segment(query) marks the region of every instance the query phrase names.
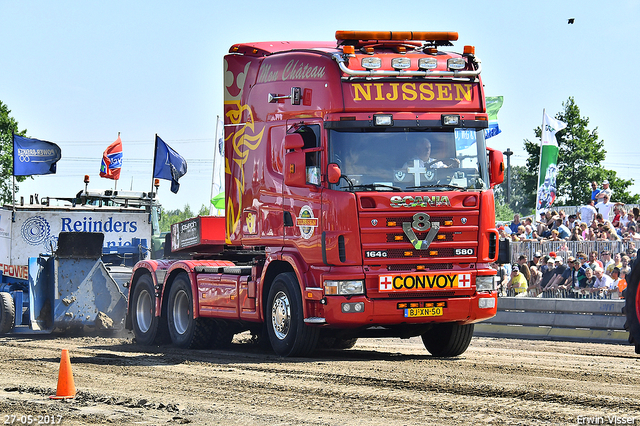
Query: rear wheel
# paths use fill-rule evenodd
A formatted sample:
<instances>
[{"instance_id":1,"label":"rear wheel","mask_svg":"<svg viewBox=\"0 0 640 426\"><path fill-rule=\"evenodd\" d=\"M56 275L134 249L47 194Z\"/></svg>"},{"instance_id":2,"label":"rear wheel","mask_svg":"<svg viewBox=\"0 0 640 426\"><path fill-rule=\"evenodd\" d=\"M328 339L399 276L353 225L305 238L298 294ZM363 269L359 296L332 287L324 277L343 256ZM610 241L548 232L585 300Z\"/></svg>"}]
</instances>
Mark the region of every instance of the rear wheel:
<instances>
[{"instance_id":1,"label":"rear wheel","mask_svg":"<svg viewBox=\"0 0 640 426\"><path fill-rule=\"evenodd\" d=\"M15 323L15 308L14 304L13 299L10 293L4 292L0 292L0 334L6 334L12 331Z\"/></svg>"},{"instance_id":2,"label":"rear wheel","mask_svg":"<svg viewBox=\"0 0 640 426\"><path fill-rule=\"evenodd\" d=\"M136 342L142 345L152 345L161 344L166 341L166 320L156 315L155 292L153 281L150 275L145 274L137 278L134 288L133 295L130 302L133 330Z\"/></svg>"},{"instance_id":3,"label":"rear wheel","mask_svg":"<svg viewBox=\"0 0 640 426\"><path fill-rule=\"evenodd\" d=\"M214 334L216 331L216 325L214 321L208 318L194 318L193 305L193 298L190 281L184 273L177 276L172 285L169 293L168 308L168 318L169 334L174 345L181 348L196 349L209 348L214 341Z\"/></svg>"},{"instance_id":4,"label":"rear wheel","mask_svg":"<svg viewBox=\"0 0 640 426\"><path fill-rule=\"evenodd\" d=\"M336 339L332 346L331 345L332 349L341 350L345 350L353 348L356 345L358 338L353 338L349 339L343 338L336 338Z\"/></svg>"},{"instance_id":5,"label":"rear wheel","mask_svg":"<svg viewBox=\"0 0 640 426\"><path fill-rule=\"evenodd\" d=\"M473 336L474 325L470 324L462 325L454 323L443 323L441 324L436 324L429 330L422 335L422 340L425 347L433 356L440 357L454 357L460 355L465 352L469 345Z\"/></svg>"},{"instance_id":6,"label":"rear wheel","mask_svg":"<svg viewBox=\"0 0 640 426\"><path fill-rule=\"evenodd\" d=\"M215 349L222 349L230 347L234 336L236 331L236 329L233 324L223 320L214 321L214 328L210 343L210 348Z\"/></svg>"},{"instance_id":7,"label":"rear wheel","mask_svg":"<svg viewBox=\"0 0 640 426\"><path fill-rule=\"evenodd\" d=\"M627 319L625 327L629 332L629 342L635 344L636 352L640 354L640 293L640 286L638 281L629 280L627 290L626 288L625 310Z\"/></svg>"},{"instance_id":8,"label":"rear wheel","mask_svg":"<svg viewBox=\"0 0 640 426\"><path fill-rule=\"evenodd\" d=\"M280 273L275 279L270 289L266 309L266 315L267 329L272 348L279 355L284 357L293 356L305 356L313 352L318 342L319 329L307 326L304 322L302 304L302 299L295 273Z\"/></svg>"},{"instance_id":9,"label":"rear wheel","mask_svg":"<svg viewBox=\"0 0 640 426\"><path fill-rule=\"evenodd\" d=\"M332 350L345 350L353 348L357 342L358 338L347 338L325 337L321 337L319 342L319 346L323 349Z\"/></svg>"}]
</instances>

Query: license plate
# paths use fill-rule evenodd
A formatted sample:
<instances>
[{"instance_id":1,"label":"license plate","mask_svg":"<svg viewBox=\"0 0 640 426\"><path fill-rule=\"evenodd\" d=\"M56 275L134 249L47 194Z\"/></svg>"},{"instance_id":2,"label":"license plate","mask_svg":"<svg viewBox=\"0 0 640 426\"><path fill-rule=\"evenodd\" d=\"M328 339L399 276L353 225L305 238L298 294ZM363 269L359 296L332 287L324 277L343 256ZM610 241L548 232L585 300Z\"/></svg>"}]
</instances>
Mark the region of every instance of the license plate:
<instances>
[{"instance_id":1,"label":"license plate","mask_svg":"<svg viewBox=\"0 0 640 426\"><path fill-rule=\"evenodd\" d=\"M419 317L443 316L443 307L432 307L430 308L409 308L404 310L404 317L410 318Z\"/></svg>"}]
</instances>

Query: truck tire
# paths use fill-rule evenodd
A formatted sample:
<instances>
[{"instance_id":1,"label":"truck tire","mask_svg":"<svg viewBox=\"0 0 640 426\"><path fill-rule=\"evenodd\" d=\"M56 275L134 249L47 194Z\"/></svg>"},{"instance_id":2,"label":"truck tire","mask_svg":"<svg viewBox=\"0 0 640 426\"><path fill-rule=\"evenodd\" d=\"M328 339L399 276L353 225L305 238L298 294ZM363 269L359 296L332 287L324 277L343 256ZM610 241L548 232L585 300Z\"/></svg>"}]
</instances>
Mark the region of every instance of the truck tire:
<instances>
[{"instance_id":1,"label":"truck tire","mask_svg":"<svg viewBox=\"0 0 640 426\"><path fill-rule=\"evenodd\" d=\"M156 316L155 307L155 291L152 278L148 273L138 277L134 287L134 291L130 303L133 330L136 343L143 345L158 345L166 342L166 319Z\"/></svg>"},{"instance_id":2,"label":"truck tire","mask_svg":"<svg viewBox=\"0 0 640 426\"><path fill-rule=\"evenodd\" d=\"M625 304L624 310L626 314L627 321L626 319L625 327L629 332L629 342L635 345L635 349L636 353L640 354L640 296L638 293L640 290L640 283L636 280L632 278L634 274L631 274L626 291Z\"/></svg>"},{"instance_id":3,"label":"truck tire","mask_svg":"<svg viewBox=\"0 0 640 426\"><path fill-rule=\"evenodd\" d=\"M282 273L277 275L270 289L266 306L266 316L267 330L272 347L275 353L283 357L296 356L306 356L313 352L317 345L319 336L319 328L307 326L304 321L301 295L295 273Z\"/></svg>"},{"instance_id":4,"label":"truck tire","mask_svg":"<svg viewBox=\"0 0 640 426\"><path fill-rule=\"evenodd\" d=\"M358 340L358 338L349 338L351 339L343 338L336 338L334 342L331 346L332 349L339 350L343 350L352 349L356 344Z\"/></svg>"},{"instance_id":5,"label":"truck tire","mask_svg":"<svg viewBox=\"0 0 640 426\"><path fill-rule=\"evenodd\" d=\"M209 347L213 349L224 349L230 347L236 330L233 325L226 321L222 320L213 321L214 325L214 329L212 334L210 343Z\"/></svg>"},{"instance_id":6,"label":"truck tire","mask_svg":"<svg viewBox=\"0 0 640 426\"><path fill-rule=\"evenodd\" d=\"M462 325L454 323L444 323L440 324L436 324L428 331L421 335L425 347L433 356L440 357L454 357L460 355L465 352L469 345L473 336L474 324L470 324Z\"/></svg>"},{"instance_id":7,"label":"truck tire","mask_svg":"<svg viewBox=\"0 0 640 426\"><path fill-rule=\"evenodd\" d=\"M319 346L323 349L330 350L345 350L353 348L357 342L358 338L345 338L325 337L321 337L319 342Z\"/></svg>"},{"instance_id":8,"label":"truck tire","mask_svg":"<svg viewBox=\"0 0 640 426\"><path fill-rule=\"evenodd\" d=\"M175 346L187 349L198 349L209 348L215 341L216 325L213 319L205 318L194 318L193 305L193 298L190 280L185 274L181 273L175 279L171 287L169 294L167 314L169 333L171 340Z\"/></svg>"},{"instance_id":9,"label":"truck tire","mask_svg":"<svg viewBox=\"0 0 640 426\"><path fill-rule=\"evenodd\" d=\"M15 308L14 304L13 299L10 293L4 292L0 292L0 335L10 333L13 329L15 322Z\"/></svg>"}]
</instances>

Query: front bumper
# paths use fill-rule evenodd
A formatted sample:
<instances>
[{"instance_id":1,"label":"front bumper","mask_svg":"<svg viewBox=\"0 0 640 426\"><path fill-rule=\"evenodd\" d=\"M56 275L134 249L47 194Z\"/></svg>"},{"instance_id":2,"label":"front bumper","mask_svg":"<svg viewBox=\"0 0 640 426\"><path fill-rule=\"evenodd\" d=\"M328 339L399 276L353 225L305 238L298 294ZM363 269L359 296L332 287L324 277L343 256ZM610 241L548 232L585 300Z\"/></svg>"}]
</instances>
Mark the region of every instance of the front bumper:
<instances>
[{"instance_id":1,"label":"front bumper","mask_svg":"<svg viewBox=\"0 0 640 426\"><path fill-rule=\"evenodd\" d=\"M477 292L470 296L444 298L440 297L434 298L416 298L370 299L363 295L347 297L343 296L329 296L324 299L325 303L323 307L325 324L332 327L353 328L375 326L390 326L402 324L420 324L450 322L465 324L473 323L494 317L497 312L497 291L491 292ZM435 302L446 302L446 307L442 308L442 314L437 316L411 317L405 317L405 309L398 309L398 304L405 302L419 303L423 307L424 303ZM353 304L361 302L364 308L360 312L353 310L344 313L342 305L346 303ZM492 299L493 302L485 300L481 302L481 299ZM479 307L482 305L490 307Z\"/></svg>"}]
</instances>

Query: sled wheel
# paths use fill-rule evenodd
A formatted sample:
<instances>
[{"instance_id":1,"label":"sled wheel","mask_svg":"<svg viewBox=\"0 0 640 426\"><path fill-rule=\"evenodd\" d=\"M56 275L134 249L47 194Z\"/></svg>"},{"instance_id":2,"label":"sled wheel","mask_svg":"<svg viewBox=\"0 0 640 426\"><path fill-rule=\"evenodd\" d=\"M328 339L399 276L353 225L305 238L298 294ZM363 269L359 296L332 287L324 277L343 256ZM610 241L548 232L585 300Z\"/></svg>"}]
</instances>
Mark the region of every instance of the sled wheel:
<instances>
[{"instance_id":1,"label":"sled wheel","mask_svg":"<svg viewBox=\"0 0 640 426\"><path fill-rule=\"evenodd\" d=\"M13 329L15 322L15 308L13 299L10 293L4 292L0 292L0 335L10 333Z\"/></svg>"}]
</instances>

